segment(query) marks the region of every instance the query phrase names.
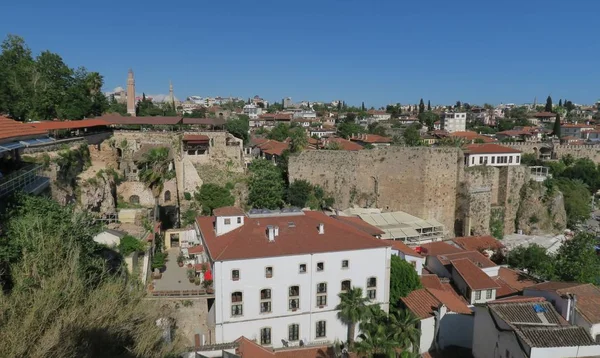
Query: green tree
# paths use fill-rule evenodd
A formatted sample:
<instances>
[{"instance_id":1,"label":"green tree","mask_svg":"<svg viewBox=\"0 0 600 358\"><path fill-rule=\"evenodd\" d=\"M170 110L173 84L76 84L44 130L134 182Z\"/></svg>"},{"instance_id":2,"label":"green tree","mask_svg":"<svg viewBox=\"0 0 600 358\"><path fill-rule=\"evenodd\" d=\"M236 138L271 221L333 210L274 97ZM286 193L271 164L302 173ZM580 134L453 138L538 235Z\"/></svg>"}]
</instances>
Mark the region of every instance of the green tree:
<instances>
[{"instance_id":1,"label":"green tree","mask_svg":"<svg viewBox=\"0 0 600 358\"><path fill-rule=\"evenodd\" d=\"M390 331L386 325L376 321L368 321L361 324L361 333L359 336L359 341L356 342L355 349L361 356L366 355L373 358L384 358L395 357L396 349L399 348L399 343L393 340L393 332Z\"/></svg>"},{"instance_id":2,"label":"green tree","mask_svg":"<svg viewBox=\"0 0 600 358\"><path fill-rule=\"evenodd\" d=\"M587 186L581 181L564 178L558 178L555 182L558 187L563 194L567 216L567 223L568 227L573 228L578 224L587 219L591 210L590 204L591 196Z\"/></svg>"},{"instance_id":3,"label":"green tree","mask_svg":"<svg viewBox=\"0 0 600 358\"><path fill-rule=\"evenodd\" d=\"M0 56L0 112L8 113L13 118L24 121L29 118L29 113L32 107L33 90L32 87L32 77L34 62L30 51L22 37L9 34L2 44L2 53Z\"/></svg>"},{"instance_id":4,"label":"green tree","mask_svg":"<svg viewBox=\"0 0 600 358\"><path fill-rule=\"evenodd\" d=\"M554 259L555 261L555 273L558 278L563 281L585 283L600 284L600 258L595 249L598 244L595 235L588 233L582 232L577 234L574 238L563 243Z\"/></svg>"},{"instance_id":5,"label":"green tree","mask_svg":"<svg viewBox=\"0 0 600 358\"><path fill-rule=\"evenodd\" d=\"M271 162L264 159L254 160L250 165L249 170L250 171L249 186L248 204L254 208L258 208L275 209L281 207L283 203L284 189L284 180L279 169Z\"/></svg>"},{"instance_id":6,"label":"green tree","mask_svg":"<svg viewBox=\"0 0 600 358\"><path fill-rule=\"evenodd\" d=\"M290 135L290 126L284 123L279 123L268 133L267 138L270 139L280 141L282 142L286 140Z\"/></svg>"},{"instance_id":7,"label":"green tree","mask_svg":"<svg viewBox=\"0 0 600 358\"><path fill-rule=\"evenodd\" d=\"M65 64L60 56L45 50L37 58L33 67L33 107L30 114L32 119L41 120L51 120L58 117L57 106L67 94L71 80L72 72L70 68Z\"/></svg>"},{"instance_id":8,"label":"green tree","mask_svg":"<svg viewBox=\"0 0 600 358\"><path fill-rule=\"evenodd\" d=\"M230 133L236 137L243 140L244 144L247 144L249 140L249 129L250 131L249 122L249 116L241 115L234 119L229 119L225 124L225 129Z\"/></svg>"},{"instance_id":9,"label":"green tree","mask_svg":"<svg viewBox=\"0 0 600 358\"><path fill-rule=\"evenodd\" d=\"M522 246L517 247L509 252L507 259L509 266L522 270L525 269L531 274L546 280L552 280L554 277L554 260L548 253L546 249L536 244L533 244L526 247Z\"/></svg>"},{"instance_id":10,"label":"green tree","mask_svg":"<svg viewBox=\"0 0 600 358\"><path fill-rule=\"evenodd\" d=\"M164 187L165 182L175 177L175 172L171 170L172 160L169 148L163 147L156 147L147 152L137 164L140 170L139 175L140 180L145 183L147 187L151 189L155 199L155 206L158 207L158 199Z\"/></svg>"},{"instance_id":11,"label":"green tree","mask_svg":"<svg viewBox=\"0 0 600 358\"><path fill-rule=\"evenodd\" d=\"M350 347L354 346L354 341L356 326L357 323L369 318L370 311L368 305L369 299L363 296L362 288L358 287L352 287L346 291L338 294L340 302L335 309L338 310L338 318L348 327L347 336L347 342Z\"/></svg>"},{"instance_id":12,"label":"green tree","mask_svg":"<svg viewBox=\"0 0 600 358\"><path fill-rule=\"evenodd\" d=\"M419 353L420 332L418 326L421 321L408 310L404 309L405 310L398 310L388 316L387 326L389 331L392 332L392 340L400 345L404 349L412 348L413 353Z\"/></svg>"},{"instance_id":13,"label":"green tree","mask_svg":"<svg viewBox=\"0 0 600 358\"><path fill-rule=\"evenodd\" d=\"M432 110L430 102L430 100L428 100L427 109L427 111L431 111Z\"/></svg>"},{"instance_id":14,"label":"green tree","mask_svg":"<svg viewBox=\"0 0 600 358\"><path fill-rule=\"evenodd\" d=\"M143 242L136 238L130 235L125 235L120 241L118 248L120 253L124 256L128 256L135 252L142 252L145 250L145 246Z\"/></svg>"},{"instance_id":15,"label":"green tree","mask_svg":"<svg viewBox=\"0 0 600 358\"><path fill-rule=\"evenodd\" d=\"M546 101L545 110L547 112L552 112L553 110L553 105L551 96L548 96Z\"/></svg>"},{"instance_id":16,"label":"green tree","mask_svg":"<svg viewBox=\"0 0 600 358\"><path fill-rule=\"evenodd\" d=\"M289 133L290 141L290 153L296 153L300 152L305 149L308 145L308 137L305 130L301 127L296 127L291 129Z\"/></svg>"},{"instance_id":17,"label":"green tree","mask_svg":"<svg viewBox=\"0 0 600 358\"><path fill-rule=\"evenodd\" d=\"M382 136L387 136L386 129L377 122L372 122L374 123L369 124L367 128L368 133L370 134L374 134Z\"/></svg>"},{"instance_id":18,"label":"green tree","mask_svg":"<svg viewBox=\"0 0 600 358\"><path fill-rule=\"evenodd\" d=\"M202 206L202 215L212 215L214 209L234 205L236 199L231 194L229 189L213 183L204 183L197 192L194 193L194 197L198 203Z\"/></svg>"},{"instance_id":19,"label":"green tree","mask_svg":"<svg viewBox=\"0 0 600 358\"><path fill-rule=\"evenodd\" d=\"M553 128L553 132L552 134L558 138L562 137L561 136L561 126L560 115L557 113Z\"/></svg>"},{"instance_id":20,"label":"green tree","mask_svg":"<svg viewBox=\"0 0 600 358\"><path fill-rule=\"evenodd\" d=\"M400 298L405 297L411 292L421 287L421 283L418 275L414 267L410 264L396 255L392 255L391 260L390 287L390 305L393 309L397 308Z\"/></svg>"},{"instance_id":21,"label":"green tree","mask_svg":"<svg viewBox=\"0 0 600 358\"><path fill-rule=\"evenodd\" d=\"M290 184L287 193L287 200L290 205L301 208L305 208L308 201L313 190L313 186L308 181L304 180L296 180Z\"/></svg>"},{"instance_id":22,"label":"green tree","mask_svg":"<svg viewBox=\"0 0 600 358\"><path fill-rule=\"evenodd\" d=\"M364 128L358 124L353 122L343 122L337 126L337 131L338 135L342 137L347 139L356 134L364 133Z\"/></svg>"},{"instance_id":23,"label":"green tree","mask_svg":"<svg viewBox=\"0 0 600 358\"><path fill-rule=\"evenodd\" d=\"M457 101L456 104L455 108L459 110L462 108L462 104L461 101Z\"/></svg>"},{"instance_id":24,"label":"green tree","mask_svg":"<svg viewBox=\"0 0 600 358\"><path fill-rule=\"evenodd\" d=\"M439 120L439 115L435 114L437 113L432 112L428 111L430 112L425 112L418 114L419 122L428 128L428 130L433 130L434 128L435 122Z\"/></svg>"},{"instance_id":25,"label":"green tree","mask_svg":"<svg viewBox=\"0 0 600 358\"><path fill-rule=\"evenodd\" d=\"M560 98L558 106L562 108L563 106L562 98L561 100Z\"/></svg>"},{"instance_id":26,"label":"green tree","mask_svg":"<svg viewBox=\"0 0 600 358\"><path fill-rule=\"evenodd\" d=\"M425 107L423 99L421 97L419 105L419 114L424 113L425 111Z\"/></svg>"},{"instance_id":27,"label":"green tree","mask_svg":"<svg viewBox=\"0 0 600 358\"><path fill-rule=\"evenodd\" d=\"M416 125L415 124L409 126L404 130L403 135L405 145L410 146L419 146L424 145Z\"/></svg>"}]
</instances>

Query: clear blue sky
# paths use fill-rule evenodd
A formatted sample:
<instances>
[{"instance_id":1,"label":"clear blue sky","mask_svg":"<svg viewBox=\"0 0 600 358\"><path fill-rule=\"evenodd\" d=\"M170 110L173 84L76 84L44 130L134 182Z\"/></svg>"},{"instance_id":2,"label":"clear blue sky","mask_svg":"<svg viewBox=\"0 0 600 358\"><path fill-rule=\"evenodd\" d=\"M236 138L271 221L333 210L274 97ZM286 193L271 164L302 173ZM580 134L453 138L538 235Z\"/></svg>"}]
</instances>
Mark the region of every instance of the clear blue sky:
<instances>
[{"instance_id":1,"label":"clear blue sky","mask_svg":"<svg viewBox=\"0 0 600 358\"><path fill-rule=\"evenodd\" d=\"M47 49L59 53L70 66L84 66L103 75L107 90L126 83L127 69L135 70L137 91L151 94L168 93L168 82L172 79L178 99L191 95L253 96L257 94L271 101L290 96L296 101L343 99L350 103L377 107L391 102L414 103L422 97L436 103L450 104L458 100L472 103L531 102L535 96L542 103L550 93L556 102L565 97L577 103L591 103L600 98L600 56L598 20L600 1L508 0L497 2L466 0L432 0L410 1L390 0L222 1L140 1L9 0L0 2L0 35L11 33L23 36L34 53Z\"/></svg>"}]
</instances>

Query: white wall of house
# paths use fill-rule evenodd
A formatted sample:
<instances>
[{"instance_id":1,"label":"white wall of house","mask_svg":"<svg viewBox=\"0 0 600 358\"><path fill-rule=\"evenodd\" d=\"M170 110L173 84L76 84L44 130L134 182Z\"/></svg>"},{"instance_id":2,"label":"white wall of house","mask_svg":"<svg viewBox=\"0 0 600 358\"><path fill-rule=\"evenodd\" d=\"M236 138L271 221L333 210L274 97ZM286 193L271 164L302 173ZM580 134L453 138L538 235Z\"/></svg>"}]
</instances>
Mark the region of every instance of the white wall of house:
<instances>
[{"instance_id":1,"label":"white wall of house","mask_svg":"<svg viewBox=\"0 0 600 358\"><path fill-rule=\"evenodd\" d=\"M484 154L473 154L465 153L465 166L470 167L483 165L494 166L511 166L520 165L521 159L521 153L506 153Z\"/></svg>"},{"instance_id":2,"label":"white wall of house","mask_svg":"<svg viewBox=\"0 0 600 358\"><path fill-rule=\"evenodd\" d=\"M221 235L243 226L245 216L241 215L236 216L220 216L216 217L215 230L217 236Z\"/></svg>"},{"instance_id":3,"label":"white wall of house","mask_svg":"<svg viewBox=\"0 0 600 358\"><path fill-rule=\"evenodd\" d=\"M334 308L340 301L337 295L341 290L341 281L350 280L352 286L361 287L366 296L367 278L377 277L376 297L373 303L379 303L386 312L389 307L389 288L391 247L374 249L310 254L230 261L214 262L214 269L216 343L223 343L233 341L241 335L251 338L256 337L260 343L260 328L271 327L271 341L273 347L282 347L282 339L288 340L288 324L300 324L300 338L308 342L339 339L345 342L347 334L347 327L337 319L337 312ZM232 292L243 292L243 316L231 316L231 296ZM300 308L294 312L288 308L288 291L290 286L300 286ZM271 289L271 313L260 313L260 293L262 289ZM327 283L327 305L321 309L317 305L317 287L318 283ZM326 337L317 339L315 332L318 320L326 320ZM271 279L265 276L265 267L272 267L273 273ZM239 270L239 281L232 280L232 270ZM325 263L323 271L316 271L319 262ZM306 273L300 273L299 265L306 265ZM348 260L348 268L342 268L342 260Z\"/></svg>"},{"instance_id":4,"label":"white wall of house","mask_svg":"<svg viewBox=\"0 0 600 358\"><path fill-rule=\"evenodd\" d=\"M600 355L600 347L598 344L593 346L585 346L563 347L539 348L532 348L531 351L530 358L553 358L576 357L596 357Z\"/></svg>"},{"instance_id":5,"label":"white wall of house","mask_svg":"<svg viewBox=\"0 0 600 358\"><path fill-rule=\"evenodd\" d=\"M464 296L471 305L478 303L484 303L490 301L496 300L496 289L471 290L469 295L469 288L467 284L457 271L453 269L452 275L452 279L460 294ZM477 293L479 292L480 297L477 299ZM488 298L488 292L491 294Z\"/></svg>"},{"instance_id":6,"label":"white wall of house","mask_svg":"<svg viewBox=\"0 0 600 358\"><path fill-rule=\"evenodd\" d=\"M461 131L466 131L466 113L444 113L441 117L441 129L449 132L449 133Z\"/></svg>"},{"instance_id":7,"label":"white wall of house","mask_svg":"<svg viewBox=\"0 0 600 358\"><path fill-rule=\"evenodd\" d=\"M414 266L415 270L419 276L422 275L422 270L425 262L425 258L408 255L407 255L402 252L401 251L392 249L392 254L398 256L404 260L410 263Z\"/></svg>"},{"instance_id":8,"label":"white wall of house","mask_svg":"<svg viewBox=\"0 0 600 358\"><path fill-rule=\"evenodd\" d=\"M447 278L451 278L452 276L451 274L439 260L436 256L428 256L426 262L426 266L429 271L439 276Z\"/></svg>"},{"instance_id":9,"label":"white wall of house","mask_svg":"<svg viewBox=\"0 0 600 358\"><path fill-rule=\"evenodd\" d=\"M491 266L493 267L482 268L480 269L484 272L489 276L492 277L498 276L499 274L499 272L500 266Z\"/></svg>"},{"instance_id":10,"label":"white wall of house","mask_svg":"<svg viewBox=\"0 0 600 358\"><path fill-rule=\"evenodd\" d=\"M434 316L429 318L423 319L420 320L419 327L421 333L420 337L419 350L420 353L424 353L427 352L434 347L435 331L435 320Z\"/></svg>"}]
</instances>

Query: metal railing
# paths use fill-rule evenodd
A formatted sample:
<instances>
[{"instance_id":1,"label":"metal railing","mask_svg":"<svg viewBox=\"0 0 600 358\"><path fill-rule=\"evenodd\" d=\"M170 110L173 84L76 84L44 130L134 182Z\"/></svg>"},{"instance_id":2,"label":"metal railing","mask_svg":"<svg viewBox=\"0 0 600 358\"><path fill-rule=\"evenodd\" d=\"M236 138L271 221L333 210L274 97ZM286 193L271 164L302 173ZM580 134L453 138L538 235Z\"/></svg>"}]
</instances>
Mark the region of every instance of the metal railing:
<instances>
[{"instance_id":1,"label":"metal railing","mask_svg":"<svg viewBox=\"0 0 600 358\"><path fill-rule=\"evenodd\" d=\"M42 165L31 165L23 168L0 179L0 197L2 197L22 189L38 180L42 171Z\"/></svg>"}]
</instances>

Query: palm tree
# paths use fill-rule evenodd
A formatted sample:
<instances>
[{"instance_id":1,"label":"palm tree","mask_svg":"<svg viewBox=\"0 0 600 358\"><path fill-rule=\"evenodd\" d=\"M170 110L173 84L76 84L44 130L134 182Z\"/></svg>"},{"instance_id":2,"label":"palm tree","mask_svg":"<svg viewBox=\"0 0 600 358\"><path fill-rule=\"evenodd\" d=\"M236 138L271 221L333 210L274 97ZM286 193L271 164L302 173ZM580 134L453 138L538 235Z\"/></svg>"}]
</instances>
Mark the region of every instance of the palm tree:
<instances>
[{"instance_id":1,"label":"palm tree","mask_svg":"<svg viewBox=\"0 0 600 358\"><path fill-rule=\"evenodd\" d=\"M337 305L335 309L340 311L338 313L338 318L348 326L348 335L347 339L349 347L353 347L356 327L357 323L366 319L369 318L371 311L368 305L369 299L363 296L363 290L359 287L353 287L345 292L338 294L341 300L340 304Z\"/></svg>"},{"instance_id":2,"label":"palm tree","mask_svg":"<svg viewBox=\"0 0 600 358\"><path fill-rule=\"evenodd\" d=\"M164 182L174 177L174 173L170 168L172 161L170 154L169 148L163 147L157 147L159 148L154 148L144 154L143 158L138 163L140 170L139 176L141 181L145 183L151 190L155 198L155 203L158 207L158 199L164 187Z\"/></svg>"},{"instance_id":3,"label":"palm tree","mask_svg":"<svg viewBox=\"0 0 600 358\"><path fill-rule=\"evenodd\" d=\"M377 320L370 320L361 324L361 333L359 336L359 341L356 342L355 347L356 352L361 356L366 355L375 358L395 357L398 346L398 342L393 341L393 335L385 324Z\"/></svg>"},{"instance_id":4,"label":"palm tree","mask_svg":"<svg viewBox=\"0 0 600 358\"><path fill-rule=\"evenodd\" d=\"M419 348L420 334L418 327L419 319L413 315L409 310L398 310L396 314L389 314L387 324L388 328L392 333L393 340L399 343L400 347L404 349L412 348L412 353L417 353Z\"/></svg>"}]
</instances>

